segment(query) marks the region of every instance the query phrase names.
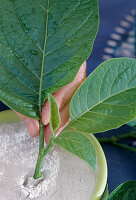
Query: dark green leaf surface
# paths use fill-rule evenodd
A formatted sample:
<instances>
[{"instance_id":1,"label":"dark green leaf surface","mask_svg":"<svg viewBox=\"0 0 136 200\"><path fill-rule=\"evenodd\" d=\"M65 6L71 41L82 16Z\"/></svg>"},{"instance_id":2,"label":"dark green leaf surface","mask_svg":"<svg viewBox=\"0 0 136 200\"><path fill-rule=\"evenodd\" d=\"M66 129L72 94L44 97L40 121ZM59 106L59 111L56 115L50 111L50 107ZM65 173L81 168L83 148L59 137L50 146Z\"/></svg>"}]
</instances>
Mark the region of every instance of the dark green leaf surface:
<instances>
[{"instance_id":1,"label":"dark green leaf surface","mask_svg":"<svg viewBox=\"0 0 136 200\"><path fill-rule=\"evenodd\" d=\"M124 183L119 186L112 192L108 198L108 200L136 200L136 181L128 181Z\"/></svg>"},{"instance_id":2,"label":"dark green leaf surface","mask_svg":"<svg viewBox=\"0 0 136 200\"><path fill-rule=\"evenodd\" d=\"M11 108L21 113L33 118L39 118L41 107L47 96L47 92L52 93L64 85L72 81L81 65L88 57L91 51L98 27L98 4L97 0L71 0L67 1L61 0L1 0L0 3L0 81L0 99Z\"/></svg>"},{"instance_id":3,"label":"dark green leaf surface","mask_svg":"<svg viewBox=\"0 0 136 200\"><path fill-rule=\"evenodd\" d=\"M57 138L56 138L54 142L61 147L66 150L72 153L85 161L95 170L96 168L96 153L95 148L91 141L91 140L87 134L85 135L79 132L68 129L66 132L64 130L62 135L61 133Z\"/></svg>"},{"instance_id":4,"label":"dark green leaf surface","mask_svg":"<svg viewBox=\"0 0 136 200\"><path fill-rule=\"evenodd\" d=\"M117 59L113 59L106 61L99 66L87 79L77 91L72 100L70 106L70 122L69 126L65 128L65 133L68 127L75 131L79 131L89 133L95 133L100 132L119 127L129 121L136 117L136 59L119 58Z\"/></svg>"},{"instance_id":5,"label":"dark green leaf surface","mask_svg":"<svg viewBox=\"0 0 136 200\"><path fill-rule=\"evenodd\" d=\"M51 129L53 132L57 130L58 129L61 122L59 111L58 105L57 104L54 98L51 94L48 93L48 100L50 104L50 125Z\"/></svg>"},{"instance_id":6,"label":"dark green leaf surface","mask_svg":"<svg viewBox=\"0 0 136 200\"><path fill-rule=\"evenodd\" d=\"M103 194L100 200L107 200L109 195L108 186L107 184L106 189Z\"/></svg>"}]
</instances>

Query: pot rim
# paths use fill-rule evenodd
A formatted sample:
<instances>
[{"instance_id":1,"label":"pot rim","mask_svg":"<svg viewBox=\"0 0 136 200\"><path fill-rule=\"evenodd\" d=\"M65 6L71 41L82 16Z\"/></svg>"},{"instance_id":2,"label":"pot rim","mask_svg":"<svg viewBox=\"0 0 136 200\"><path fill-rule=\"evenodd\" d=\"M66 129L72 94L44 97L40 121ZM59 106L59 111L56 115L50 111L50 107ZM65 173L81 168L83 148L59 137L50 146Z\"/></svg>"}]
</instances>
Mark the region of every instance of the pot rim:
<instances>
[{"instance_id":1,"label":"pot rim","mask_svg":"<svg viewBox=\"0 0 136 200\"><path fill-rule=\"evenodd\" d=\"M102 196L106 187L107 183L107 173L108 175L107 166L107 162L105 156L105 155L101 146L96 137L93 134L89 135L88 133L88 135L91 139L91 140L95 147L96 151L97 159L97 163L99 167L98 168L96 176L96 185L93 195L90 200L100 200L100 199Z\"/></svg>"}]
</instances>

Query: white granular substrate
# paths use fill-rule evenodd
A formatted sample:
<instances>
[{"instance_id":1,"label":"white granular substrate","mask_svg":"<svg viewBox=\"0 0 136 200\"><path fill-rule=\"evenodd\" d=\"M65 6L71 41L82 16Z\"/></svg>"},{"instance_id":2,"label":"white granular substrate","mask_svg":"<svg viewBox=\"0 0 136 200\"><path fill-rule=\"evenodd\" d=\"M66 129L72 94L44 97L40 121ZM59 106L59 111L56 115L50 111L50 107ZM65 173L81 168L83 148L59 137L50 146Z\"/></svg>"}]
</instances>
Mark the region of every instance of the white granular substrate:
<instances>
[{"instance_id":1,"label":"white granular substrate","mask_svg":"<svg viewBox=\"0 0 136 200\"><path fill-rule=\"evenodd\" d=\"M91 168L83 161L70 153L67 152L59 147L55 146L50 153L46 156L42 170L44 175L43 179L36 181L33 180L32 176L34 172L34 168L37 160L38 148L38 138L30 138L23 123L14 123L12 124L0 125L0 200L25 200L29 199L44 200L90 200L92 194L94 190L95 184L95 174Z\"/></svg>"}]
</instances>

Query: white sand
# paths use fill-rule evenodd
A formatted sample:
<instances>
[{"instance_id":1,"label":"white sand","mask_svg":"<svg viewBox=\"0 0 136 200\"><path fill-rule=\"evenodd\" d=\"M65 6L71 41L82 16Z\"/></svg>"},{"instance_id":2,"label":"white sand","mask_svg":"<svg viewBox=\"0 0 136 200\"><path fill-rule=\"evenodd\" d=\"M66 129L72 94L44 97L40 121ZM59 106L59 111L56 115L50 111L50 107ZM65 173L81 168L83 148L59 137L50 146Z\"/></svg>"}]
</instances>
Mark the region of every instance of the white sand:
<instances>
[{"instance_id":1,"label":"white sand","mask_svg":"<svg viewBox=\"0 0 136 200\"><path fill-rule=\"evenodd\" d=\"M30 138L27 132L23 123L13 123L15 124L1 125L0 128L0 200L24 200L28 199L45 200L90 200L92 194L95 186L95 175L93 171L85 162L73 155L65 151L59 147L55 146L50 153L46 156L43 169L44 175L44 179L36 181L33 181L32 177L37 158L38 148L38 138L34 139Z\"/></svg>"}]
</instances>

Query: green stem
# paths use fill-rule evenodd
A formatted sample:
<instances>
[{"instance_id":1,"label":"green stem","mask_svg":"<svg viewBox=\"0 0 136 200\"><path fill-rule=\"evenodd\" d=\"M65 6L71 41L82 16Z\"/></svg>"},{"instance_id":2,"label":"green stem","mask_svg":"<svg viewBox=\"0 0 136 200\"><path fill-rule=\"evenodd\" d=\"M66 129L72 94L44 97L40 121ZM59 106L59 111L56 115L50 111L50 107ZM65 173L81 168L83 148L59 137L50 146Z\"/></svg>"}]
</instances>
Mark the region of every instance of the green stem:
<instances>
[{"instance_id":1,"label":"green stem","mask_svg":"<svg viewBox=\"0 0 136 200\"><path fill-rule=\"evenodd\" d=\"M108 143L118 147L120 147L131 151L136 152L136 148L134 147L130 147L127 145L119 143L117 142L123 139L130 138L134 139L135 137L136 139L136 135L135 131L131 130L133 131L131 131L128 133L121 135L113 136L109 138L97 138L100 143Z\"/></svg>"},{"instance_id":2,"label":"green stem","mask_svg":"<svg viewBox=\"0 0 136 200\"><path fill-rule=\"evenodd\" d=\"M54 145L54 138L51 139L49 145L45 147L44 146L44 130L43 125L41 120L40 119L40 123L39 138L39 153L37 162L34 175L33 178L35 179L42 178L42 176L43 176L41 171L44 158L47 154L52 148Z\"/></svg>"},{"instance_id":3,"label":"green stem","mask_svg":"<svg viewBox=\"0 0 136 200\"><path fill-rule=\"evenodd\" d=\"M42 176L41 170L43 161L43 157L44 158L42 154L42 151L44 147L44 128L42 122L42 120L40 120L39 125L39 151L38 158L36 166L35 171L33 178L36 179L43 177Z\"/></svg>"},{"instance_id":4,"label":"green stem","mask_svg":"<svg viewBox=\"0 0 136 200\"><path fill-rule=\"evenodd\" d=\"M136 148L135 147L131 147L127 145L115 142L113 143L112 144L118 147L120 147L131 151L136 152Z\"/></svg>"},{"instance_id":5,"label":"green stem","mask_svg":"<svg viewBox=\"0 0 136 200\"><path fill-rule=\"evenodd\" d=\"M97 138L97 140L101 143L112 143L111 138Z\"/></svg>"},{"instance_id":6,"label":"green stem","mask_svg":"<svg viewBox=\"0 0 136 200\"><path fill-rule=\"evenodd\" d=\"M116 141L120 141L119 140L128 138L132 139L136 138L136 134L135 131L131 130L133 131L131 131L128 133L122 135L118 135L114 138L116 138Z\"/></svg>"},{"instance_id":7,"label":"green stem","mask_svg":"<svg viewBox=\"0 0 136 200\"><path fill-rule=\"evenodd\" d=\"M132 139L136 139L136 132L132 130L133 131L131 131L128 133L121 135L113 136L109 138L97 138L100 142L104 143L108 143L115 142L116 140L116 142L121 140L124 139L128 138Z\"/></svg>"},{"instance_id":8,"label":"green stem","mask_svg":"<svg viewBox=\"0 0 136 200\"><path fill-rule=\"evenodd\" d=\"M42 122L42 120L40 120L39 129L39 153L41 153L41 152L44 147L44 128Z\"/></svg>"},{"instance_id":9,"label":"green stem","mask_svg":"<svg viewBox=\"0 0 136 200\"><path fill-rule=\"evenodd\" d=\"M43 162L44 157L43 157L42 153L39 153L37 162L34 175L33 178L35 179L42 178L43 175L42 174L41 170Z\"/></svg>"},{"instance_id":10,"label":"green stem","mask_svg":"<svg viewBox=\"0 0 136 200\"><path fill-rule=\"evenodd\" d=\"M53 148L54 144L54 140L52 140L54 139L50 140L50 142L48 146L43 149L43 156L45 157L48 153L48 151L49 153L52 148Z\"/></svg>"}]
</instances>

